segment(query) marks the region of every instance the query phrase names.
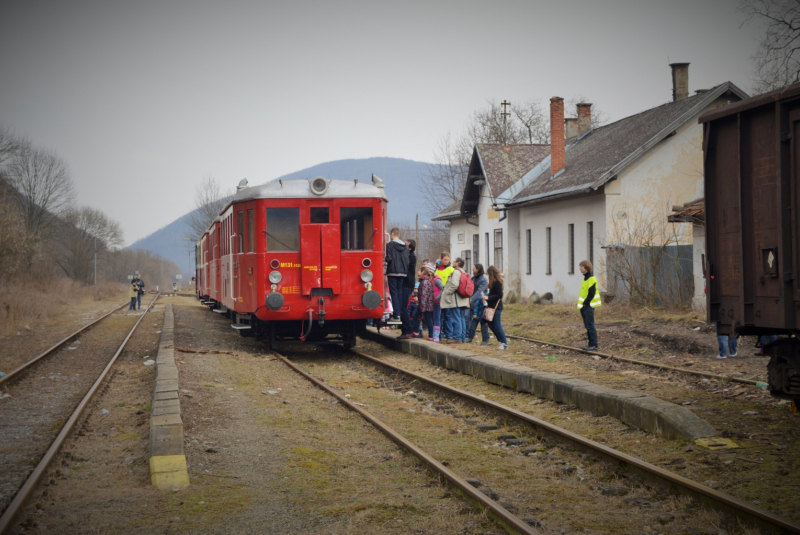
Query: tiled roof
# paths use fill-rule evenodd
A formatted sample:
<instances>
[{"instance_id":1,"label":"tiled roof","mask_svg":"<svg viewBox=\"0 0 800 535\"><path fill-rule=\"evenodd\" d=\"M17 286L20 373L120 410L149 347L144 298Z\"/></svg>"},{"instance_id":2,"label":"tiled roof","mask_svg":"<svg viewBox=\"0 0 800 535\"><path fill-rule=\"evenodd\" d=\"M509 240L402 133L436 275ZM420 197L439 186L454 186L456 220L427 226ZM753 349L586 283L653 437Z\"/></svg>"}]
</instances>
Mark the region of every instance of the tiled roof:
<instances>
[{"instance_id":1,"label":"tiled roof","mask_svg":"<svg viewBox=\"0 0 800 535\"><path fill-rule=\"evenodd\" d=\"M505 146L498 144L481 144L476 145L481 164L489 185L490 192L493 197L497 197L550 154L550 145L536 144L515 145Z\"/></svg>"},{"instance_id":2,"label":"tiled roof","mask_svg":"<svg viewBox=\"0 0 800 535\"><path fill-rule=\"evenodd\" d=\"M704 198L700 198L685 204L681 208L673 207L673 213L667 217L670 222L691 222L699 225L703 225L705 221L705 209Z\"/></svg>"},{"instance_id":3,"label":"tiled roof","mask_svg":"<svg viewBox=\"0 0 800 535\"><path fill-rule=\"evenodd\" d=\"M454 219L461 216L461 207L462 201L460 200L453 203L441 211L436 217L431 219L435 221L446 220Z\"/></svg>"},{"instance_id":4,"label":"tiled roof","mask_svg":"<svg viewBox=\"0 0 800 535\"><path fill-rule=\"evenodd\" d=\"M565 167L562 173L552 179L549 167L539 174L506 204L520 204L548 197L573 193L582 190L596 189L612 178L659 141L672 134L675 130L726 92L730 92L741 99L748 96L729 81L708 91L662 105L592 130L576 142L567 146Z\"/></svg>"}]
</instances>

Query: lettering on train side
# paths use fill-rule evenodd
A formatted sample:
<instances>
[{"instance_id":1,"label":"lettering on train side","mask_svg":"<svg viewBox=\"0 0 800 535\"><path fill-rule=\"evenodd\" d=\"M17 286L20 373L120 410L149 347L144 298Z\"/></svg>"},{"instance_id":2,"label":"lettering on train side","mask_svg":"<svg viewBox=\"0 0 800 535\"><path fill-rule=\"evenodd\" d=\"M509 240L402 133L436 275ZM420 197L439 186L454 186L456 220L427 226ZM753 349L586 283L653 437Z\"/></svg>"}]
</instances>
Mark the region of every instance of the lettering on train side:
<instances>
[{"instance_id":1,"label":"lettering on train side","mask_svg":"<svg viewBox=\"0 0 800 535\"><path fill-rule=\"evenodd\" d=\"M300 292L300 287L298 286L284 286L282 289L281 293L286 294L299 294Z\"/></svg>"},{"instance_id":2,"label":"lettering on train side","mask_svg":"<svg viewBox=\"0 0 800 535\"><path fill-rule=\"evenodd\" d=\"M330 271L336 269L338 269L338 266L325 266L324 269L326 271Z\"/></svg>"},{"instance_id":3,"label":"lettering on train side","mask_svg":"<svg viewBox=\"0 0 800 535\"><path fill-rule=\"evenodd\" d=\"M279 267L285 268L297 268L301 267L301 264L297 263L285 262L281 262Z\"/></svg>"}]
</instances>

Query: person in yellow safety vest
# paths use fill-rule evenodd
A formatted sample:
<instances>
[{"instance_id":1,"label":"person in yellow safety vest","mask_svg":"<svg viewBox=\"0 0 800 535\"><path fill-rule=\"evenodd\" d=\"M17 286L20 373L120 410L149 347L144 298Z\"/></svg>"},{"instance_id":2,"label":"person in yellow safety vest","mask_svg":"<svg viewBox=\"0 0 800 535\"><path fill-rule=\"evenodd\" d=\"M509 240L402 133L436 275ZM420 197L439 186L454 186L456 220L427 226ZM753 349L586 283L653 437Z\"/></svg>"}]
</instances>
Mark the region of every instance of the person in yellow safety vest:
<instances>
[{"instance_id":1,"label":"person in yellow safety vest","mask_svg":"<svg viewBox=\"0 0 800 535\"><path fill-rule=\"evenodd\" d=\"M582 283L577 305L580 310L587 333L588 339L588 346L580 348L587 351L598 351L598 346L597 333L594 320L594 308L601 306L601 300L597 286L597 278L592 274L593 266L588 260L583 260L580 264L580 270L584 277Z\"/></svg>"}]
</instances>

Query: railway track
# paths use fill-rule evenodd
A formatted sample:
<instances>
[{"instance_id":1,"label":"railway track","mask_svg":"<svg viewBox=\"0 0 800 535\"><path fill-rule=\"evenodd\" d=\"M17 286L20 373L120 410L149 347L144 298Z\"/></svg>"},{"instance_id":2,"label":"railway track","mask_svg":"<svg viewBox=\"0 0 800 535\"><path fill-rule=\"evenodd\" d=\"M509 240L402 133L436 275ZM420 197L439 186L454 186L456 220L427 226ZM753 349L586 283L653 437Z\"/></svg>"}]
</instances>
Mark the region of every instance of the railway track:
<instances>
[{"instance_id":1,"label":"railway track","mask_svg":"<svg viewBox=\"0 0 800 535\"><path fill-rule=\"evenodd\" d=\"M545 436L561 445L565 450L580 452L600 459L613 468L615 474L623 472L656 487L666 489L671 493L692 498L712 509L734 516L746 522L775 533L800 533L800 525L776 515L768 511L617 450L596 442L520 411L452 387L419 374L398 367L359 351L350 350L351 355L396 376L404 377L408 382L459 400L482 411L487 411L533 429L537 435ZM362 408L282 355L278 355L286 364L378 428L393 441L424 463L432 470L446 479L455 490L469 501L483 509L499 524L512 533L537 533L537 531L471 485L465 480Z\"/></svg>"},{"instance_id":2,"label":"railway track","mask_svg":"<svg viewBox=\"0 0 800 535\"><path fill-rule=\"evenodd\" d=\"M682 368L672 367L660 364L617 356L610 354L597 351L589 351L576 347L553 343L541 340L506 334L508 338L569 350L585 354L594 355L610 360L648 367L661 370L685 374L722 381L727 381L761 388L765 388L769 385L763 382L707 372L698 371Z\"/></svg>"},{"instance_id":3,"label":"railway track","mask_svg":"<svg viewBox=\"0 0 800 535\"><path fill-rule=\"evenodd\" d=\"M55 438L17 491L0 517L0 534L5 533L9 530L32 492L82 414L108 375L117 359L135 331L160 296L160 291L152 300L121 343L83 396L79 394L85 390L85 383L81 381L58 385L56 395L81 398L76 407L68 417ZM26 413L7 414L4 423L6 437L10 437L14 431L14 423L34 421L39 429L26 429L27 435L11 437L18 439L16 445L4 444L4 454L10 457L12 453L29 459L39 454L29 451L40 443L32 438L38 433L43 435L42 428L51 430L56 427L61 419L57 417L49 422L40 414L46 412L42 406L45 403L52 403L53 396L48 397L48 393L42 392L40 385L34 385L22 397L18 410L26 410ZM16 378L16 386L23 380L22 387L28 386L26 381L37 379L31 376L34 369L38 372L40 368L31 368L38 363L42 366L54 364L52 360L46 358L67 342L113 314L123 307L119 307L72 334L33 359L14 370L2 380L7 387L11 378ZM81 362L82 370L93 364L99 369L103 362ZM54 378L54 369L49 377ZM27 375L21 372L28 371Z\"/></svg>"}]
</instances>

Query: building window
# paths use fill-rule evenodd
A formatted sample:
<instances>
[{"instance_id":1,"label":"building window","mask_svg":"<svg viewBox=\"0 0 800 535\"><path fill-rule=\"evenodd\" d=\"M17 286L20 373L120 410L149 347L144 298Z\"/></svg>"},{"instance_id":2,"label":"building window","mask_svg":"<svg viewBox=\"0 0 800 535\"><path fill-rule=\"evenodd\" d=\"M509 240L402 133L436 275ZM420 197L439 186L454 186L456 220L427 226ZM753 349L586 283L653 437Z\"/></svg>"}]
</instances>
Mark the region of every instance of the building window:
<instances>
[{"instance_id":1,"label":"building window","mask_svg":"<svg viewBox=\"0 0 800 535\"><path fill-rule=\"evenodd\" d=\"M593 222L587 222L587 253L588 261L593 264L594 263L593 254Z\"/></svg>"},{"instance_id":2,"label":"building window","mask_svg":"<svg viewBox=\"0 0 800 535\"><path fill-rule=\"evenodd\" d=\"M531 230L527 228L526 233L526 274L532 274L532 251L531 234Z\"/></svg>"},{"instance_id":3,"label":"building window","mask_svg":"<svg viewBox=\"0 0 800 535\"><path fill-rule=\"evenodd\" d=\"M503 270L503 240L502 229L494 229L494 265L502 274Z\"/></svg>"},{"instance_id":4,"label":"building window","mask_svg":"<svg viewBox=\"0 0 800 535\"><path fill-rule=\"evenodd\" d=\"M472 265L472 261L471 250L465 250L461 252L461 257L464 261L464 265L463 268L466 273L471 276Z\"/></svg>"},{"instance_id":5,"label":"building window","mask_svg":"<svg viewBox=\"0 0 800 535\"><path fill-rule=\"evenodd\" d=\"M490 243L489 232L485 233L485 242L486 258L485 269L489 269L487 268L491 265L490 258Z\"/></svg>"},{"instance_id":6,"label":"building window","mask_svg":"<svg viewBox=\"0 0 800 535\"><path fill-rule=\"evenodd\" d=\"M473 247L472 256L477 264L480 260L480 235L476 233L473 237Z\"/></svg>"},{"instance_id":7,"label":"building window","mask_svg":"<svg viewBox=\"0 0 800 535\"><path fill-rule=\"evenodd\" d=\"M551 238L551 227L547 227L546 230L546 275L551 275L552 273Z\"/></svg>"},{"instance_id":8,"label":"building window","mask_svg":"<svg viewBox=\"0 0 800 535\"><path fill-rule=\"evenodd\" d=\"M574 249L574 224L568 224L568 245L569 249L568 256L568 274L574 274L574 264L575 260Z\"/></svg>"}]
</instances>

